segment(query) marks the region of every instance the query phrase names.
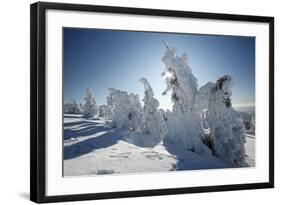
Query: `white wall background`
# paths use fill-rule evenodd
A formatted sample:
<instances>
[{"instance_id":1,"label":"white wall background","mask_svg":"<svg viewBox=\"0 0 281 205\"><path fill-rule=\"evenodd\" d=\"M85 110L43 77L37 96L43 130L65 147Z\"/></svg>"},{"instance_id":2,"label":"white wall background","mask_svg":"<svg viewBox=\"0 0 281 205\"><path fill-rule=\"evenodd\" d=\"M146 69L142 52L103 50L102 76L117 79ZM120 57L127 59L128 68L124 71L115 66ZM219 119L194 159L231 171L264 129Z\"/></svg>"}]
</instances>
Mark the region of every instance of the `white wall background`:
<instances>
[{"instance_id":1,"label":"white wall background","mask_svg":"<svg viewBox=\"0 0 281 205\"><path fill-rule=\"evenodd\" d=\"M29 4L35 2L28 0L1 1L0 12L0 80L0 162L0 204L32 204L29 200ZM152 8L209 12L255 15L267 15L275 17L275 78L276 82L275 87L275 127L276 125L275 137L276 189L242 191L211 193L170 196L136 198L105 200L97 201L71 202L66 204L154 204L206 204L210 205L215 204L231 204L259 203L270 204L280 200L281 182L280 171L281 173L281 165L280 160L281 152L278 148L281 142L280 138L281 133L278 129L281 119L280 107L276 106L281 104L281 95L279 91L281 84L280 58L280 54L281 18L280 7L277 0L233 0L229 1L221 0L181 0L164 1L148 0L137 0L133 1L127 0L97 0L93 1L89 0L80 1L76 0L60 0L60 2L95 4L119 6Z\"/></svg>"}]
</instances>

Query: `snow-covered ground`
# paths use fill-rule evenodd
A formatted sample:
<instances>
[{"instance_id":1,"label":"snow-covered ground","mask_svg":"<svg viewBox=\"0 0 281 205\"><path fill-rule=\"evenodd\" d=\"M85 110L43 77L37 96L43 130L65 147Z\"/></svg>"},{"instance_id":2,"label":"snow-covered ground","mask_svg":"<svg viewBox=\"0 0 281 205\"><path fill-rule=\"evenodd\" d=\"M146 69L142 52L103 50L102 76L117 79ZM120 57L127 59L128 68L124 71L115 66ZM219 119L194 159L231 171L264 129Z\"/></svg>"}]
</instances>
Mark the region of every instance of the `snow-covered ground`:
<instances>
[{"instance_id":1,"label":"snow-covered ground","mask_svg":"<svg viewBox=\"0 0 281 205\"><path fill-rule=\"evenodd\" d=\"M64 120L64 176L74 176L104 174L133 173L185 170L207 169L216 168L229 168L234 166L213 156L202 156L190 151L183 149L175 144L161 142L157 146L151 147L144 143L143 136L124 129L109 127L105 121L97 119L91 120L87 120L78 115L65 115ZM247 156L246 161L249 166L254 166L255 152L255 136L247 136L246 151Z\"/></svg>"},{"instance_id":2,"label":"snow-covered ground","mask_svg":"<svg viewBox=\"0 0 281 205\"><path fill-rule=\"evenodd\" d=\"M250 167L254 167L255 165L255 136L250 134L247 134L245 147L246 151L246 162Z\"/></svg>"}]
</instances>

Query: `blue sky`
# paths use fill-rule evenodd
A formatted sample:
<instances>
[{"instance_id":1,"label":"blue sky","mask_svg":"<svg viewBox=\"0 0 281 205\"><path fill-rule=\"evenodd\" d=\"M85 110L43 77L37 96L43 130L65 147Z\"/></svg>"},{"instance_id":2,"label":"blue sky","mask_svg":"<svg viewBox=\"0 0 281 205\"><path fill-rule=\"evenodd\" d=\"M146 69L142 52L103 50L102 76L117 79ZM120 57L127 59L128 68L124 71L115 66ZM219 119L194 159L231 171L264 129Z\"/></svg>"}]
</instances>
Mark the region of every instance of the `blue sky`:
<instances>
[{"instance_id":1,"label":"blue sky","mask_svg":"<svg viewBox=\"0 0 281 205\"><path fill-rule=\"evenodd\" d=\"M86 88L90 88L94 95L98 104L105 104L108 93L107 88L114 88L138 94L143 98L143 85L138 81L142 77L147 78L154 90L155 95L163 108L170 108L171 104L170 95L162 96L161 93L165 90L166 86L163 77L160 76L165 67L161 60L166 48L161 42L163 40L167 41L170 47L176 47L179 56L187 52L190 66L194 75L198 80L199 87L211 81L214 82L220 77L226 74L231 75L235 81L232 99L233 104L246 105L255 103L255 37L205 35L191 34L180 34L124 31L119 31L96 29L64 28L64 45L63 49L64 55L64 101L67 102L73 99L83 103Z\"/></svg>"}]
</instances>

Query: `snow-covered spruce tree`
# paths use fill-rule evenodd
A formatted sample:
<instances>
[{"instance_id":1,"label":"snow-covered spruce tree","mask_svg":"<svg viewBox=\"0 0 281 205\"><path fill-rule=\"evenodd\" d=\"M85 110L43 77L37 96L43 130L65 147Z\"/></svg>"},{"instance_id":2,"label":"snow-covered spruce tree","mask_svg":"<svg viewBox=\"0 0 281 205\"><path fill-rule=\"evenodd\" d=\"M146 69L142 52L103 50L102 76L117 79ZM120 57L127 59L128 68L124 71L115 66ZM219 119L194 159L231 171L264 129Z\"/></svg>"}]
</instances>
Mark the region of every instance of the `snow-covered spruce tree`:
<instances>
[{"instance_id":1,"label":"snow-covered spruce tree","mask_svg":"<svg viewBox=\"0 0 281 205\"><path fill-rule=\"evenodd\" d=\"M141 131L142 115L142 106L140 100L139 95L134 94L130 93L129 96L130 104L130 108L128 126L131 129L137 132L139 132Z\"/></svg>"},{"instance_id":2,"label":"snow-covered spruce tree","mask_svg":"<svg viewBox=\"0 0 281 205\"><path fill-rule=\"evenodd\" d=\"M191 70L187 63L187 55L183 54L180 58L176 54L176 48L168 48L162 60L166 66L165 70L162 74L165 78L165 80L167 87L163 94L166 95L168 91L172 90L171 97L173 104L173 109L171 115L171 119L168 121L167 134L166 140L183 146L187 149L195 152L201 154L210 154L211 150L202 142L204 135L202 124L201 116L197 110L194 106L195 98L197 91L197 79L193 75Z\"/></svg>"},{"instance_id":3,"label":"snow-covered spruce tree","mask_svg":"<svg viewBox=\"0 0 281 205\"><path fill-rule=\"evenodd\" d=\"M79 103L79 106L83 114L84 107L85 106L81 103Z\"/></svg>"},{"instance_id":4,"label":"snow-covered spruce tree","mask_svg":"<svg viewBox=\"0 0 281 205\"><path fill-rule=\"evenodd\" d=\"M114 104L113 106L114 100L114 96L116 92L117 91L113 88L109 88L108 91L109 91L109 95L107 97L107 103L106 118L110 120L114 119L113 118L113 116Z\"/></svg>"},{"instance_id":5,"label":"snow-covered spruce tree","mask_svg":"<svg viewBox=\"0 0 281 205\"><path fill-rule=\"evenodd\" d=\"M245 161L245 129L243 121L238 112L232 108L231 99L232 94L231 89L234 83L232 77L226 75L218 79L216 83L209 83L201 87L198 93L196 100L196 105L201 109L208 108L208 124L210 128L210 135L212 147L214 154L221 158L228 160L235 164L240 165L244 165Z\"/></svg>"},{"instance_id":6,"label":"snow-covered spruce tree","mask_svg":"<svg viewBox=\"0 0 281 205\"><path fill-rule=\"evenodd\" d=\"M142 109L140 101L138 95L130 94L124 91L117 90L113 88L109 88L110 93L108 99L108 104L111 108L111 112L112 118L111 126L121 128L126 128L139 132L141 131L142 113Z\"/></svg>"},{"instance_id":7,"label":"snow-covered spruce tree","mask_svg":"<svg viewBox=\"0 0 281 205\"><path fill-rule=\"evenodd\" d=\"M149 136L153 144L157 144L161 141L162 141L165 136L166 132L165 127L165 122L164 117L161 111L158 110L159 104L158 100L154 98L154 93L149 83L146 78L141 78L140 81L144 86L145 91L144 92L144 97L143 101L144 103L143 112L143 116L142 133Z\"/></svg>"},{"instance_id":8,"label":"snow-covered spruce tree","mask_svg":"<svg viewBox=\"0 0 281 205\"><path fill-rule=\"evenodd\" d=\"M98 116L104 119L106 118L107 106L108 105L100 105L99 108Z\"/></svg>"},{"instance_id":9,"label":"snow-covered spruce tree","mask_svg":"<svg viewBox=\"0 0 281 205\"><path fill-rule=\"evenodd\" d=\"M86 97L84 98L86 102L85 102L84 106L83 115L85 118L91 118L95 116L98 112L98 108L95 101L94 96L92 94L91 90L87 88L86 91Z\"/></svg>"},{"instance_id":10,"label":"snow-covered spruce tree","mask_svg":"<svg viewBox=\"0 0 281 205\"><path fill-rule=\"evenodd\" d=\"M122 110L124 106L122 103L127 100L127 93L123 91L117 90L113 88L109 88L109 95L107 98L108 107L110 107L111 117L112 121L111 122L111 126L114 127L124 127L126 124L127 117L127 113L123 112Z\"/></svg>"},{"instance_id":11,"label":"snow-covered spruce tree","mask_svg":"<svg viewBox=\"0 0 281 205\"><path fill-rule=\"evenodd\" d=\"M64 113L69 114L81 114L81 110L79 106L75 100L72 100L72 102L64 104Z\"/></svg>"},{"instance_id":12,"label":"snow-covered spruce tree","mask_svg":"<svg viewBox=\"0 0 281 205\"><path fill-rule=\"evenodd\" d=\"M73 107L73 104L71 103L65 103L64 106L64 113L67 114L73 114L73 109L74 111Z\"/></svg>"},{"instance_id":13,"label":"snow-covered spruce tree","mask_svg":"<svg viewBox=\"0 0 281 205\"><path fill-rule=\"evenodd\" d=\"M163 119L164 119L165 123L167 123L171 117L171 112L168 108L166 111L164 109L160 108L159 111L162 115Z\"/></svg>"},{"instance_id":14,"label":"snow-covered spruce tree","mask_svg":"<svg viewBox=\"0 0 281 205\"><path fill-rule=\"evenodd\" d=\"M76 101L77 100L73 100L72 102L73 108L73 114L81 114L82 112L82 110L80 106Z\"/></svg>"}]
</instances>

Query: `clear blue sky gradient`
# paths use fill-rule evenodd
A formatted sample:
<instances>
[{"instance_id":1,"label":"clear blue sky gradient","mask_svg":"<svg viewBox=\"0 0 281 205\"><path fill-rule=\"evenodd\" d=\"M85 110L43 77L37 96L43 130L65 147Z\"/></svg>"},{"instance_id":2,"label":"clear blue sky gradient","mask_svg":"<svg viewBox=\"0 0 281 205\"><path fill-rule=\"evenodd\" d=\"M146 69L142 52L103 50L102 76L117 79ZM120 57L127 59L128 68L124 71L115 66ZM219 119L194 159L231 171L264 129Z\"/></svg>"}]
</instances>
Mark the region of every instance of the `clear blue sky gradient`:
<instances>
[{"instance_id":1,"label":"clear blue sky gradient","mask_svg":"<svg viewBox=\"0 0 281 205\"><path fill-rule=\"evenodd\" d=\"M86 87L91 89L99 105L106 103L106 98L108 94L108 88L115 88L137 94L142 98L144 90L142 84L138 82L141 77L147 78L154 90L155 95L163 108L171 108L171 104L170 95L162 96L161 93L165 90L166 86L163 77L160 76L165 67L161 60L166 48L161 42L163 40L167 41L170 47L176 47L179 56L187 52L190 67L198 81L199 87L209 82L214 82L221 76L226 74L230 75L234 78L235 82L233 89L233 104L254 104L255 100L255 37L229 36L206 35L190 34L179 34L144 32L120 31L93 29L64 28L64 64L63 68L64 72L64 103L74 99L82 103L84 98Z\"/></svg>"}]
</instances>

